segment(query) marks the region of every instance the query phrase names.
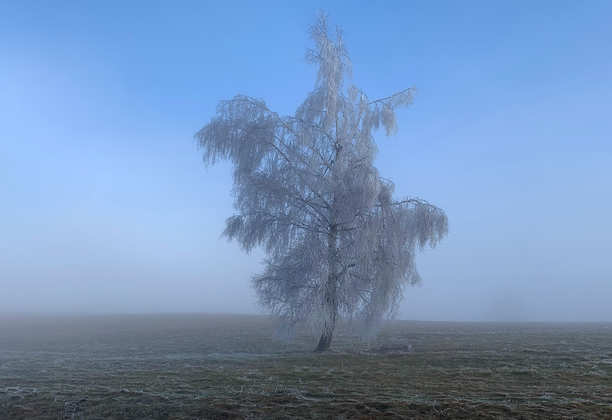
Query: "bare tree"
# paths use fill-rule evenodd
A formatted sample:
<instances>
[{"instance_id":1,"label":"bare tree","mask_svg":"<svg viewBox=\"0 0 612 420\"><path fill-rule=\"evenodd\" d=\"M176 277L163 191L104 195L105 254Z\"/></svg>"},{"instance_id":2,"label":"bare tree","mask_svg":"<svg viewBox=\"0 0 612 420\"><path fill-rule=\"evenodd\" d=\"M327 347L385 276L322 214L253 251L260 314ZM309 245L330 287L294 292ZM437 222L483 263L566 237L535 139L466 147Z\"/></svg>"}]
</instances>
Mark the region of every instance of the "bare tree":
<instances>
[{"instance_id":1,"label":"bare tree","mask_svg":"<svg viewBox=\"0 0 612 420\"><path fill-rule=\"evenodd\" d=\"M319 68L314 89L293 116L280 116L268 108L263 100L240 95L218 104L217 115L195 135L205 164L209 166L222 159L233 162L234 204L237 214L228 218L224 234L229 240L236 239L247 253L257 246L262 246L267 254L264 273L254 276L252 281L262 307L279 318L280 338L290 338L297 323L305 322L321 337L315 351L329 351L338 316L353 318L366 340L376 335L384 318L393 317L402 298L405 286L419 284L420 278L415 267L415 252L429 245L433 247L448 233L448 220L443 211L423 200L410 198L393 199L394 183L380 176L373 164L377 150L372 133L382 126L388 136L397 132L395 108L412 104L414 88L404 90L382 99L371 101L357 86L345 86L345 80L351 78L351 64L339 29L330 35L328 18L322 14L310 30L316 49L307 51L306 60Z\"/></svg>"}]
</instances>

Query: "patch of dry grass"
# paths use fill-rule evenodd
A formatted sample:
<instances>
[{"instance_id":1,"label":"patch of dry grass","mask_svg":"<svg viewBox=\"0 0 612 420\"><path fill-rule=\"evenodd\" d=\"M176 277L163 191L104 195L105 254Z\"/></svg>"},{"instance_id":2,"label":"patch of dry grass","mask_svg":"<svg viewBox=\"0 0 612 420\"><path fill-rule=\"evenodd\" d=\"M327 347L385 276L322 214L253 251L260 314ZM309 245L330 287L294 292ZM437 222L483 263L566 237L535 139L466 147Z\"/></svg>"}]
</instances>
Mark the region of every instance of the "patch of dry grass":
<instances>
[{"instance_id":1,"label":"patch of dry grass","mask_svg":"<svg viewBox=\"0 0 612 420\"><path fill-rule=\"evenodd\" d=\"M336 338L334 353L321 355L312 352L317 339L301 334L290 346L271 342L272 321L260 316L183 315L87 316L0 316L0 419L271 419L294 418L321 419L531 419L568 418L593 419L612 418L612 324L476 324L409 322L401 321L390 323L376 342L364 345L343 329Z\"/></svg>"}]
</instances>

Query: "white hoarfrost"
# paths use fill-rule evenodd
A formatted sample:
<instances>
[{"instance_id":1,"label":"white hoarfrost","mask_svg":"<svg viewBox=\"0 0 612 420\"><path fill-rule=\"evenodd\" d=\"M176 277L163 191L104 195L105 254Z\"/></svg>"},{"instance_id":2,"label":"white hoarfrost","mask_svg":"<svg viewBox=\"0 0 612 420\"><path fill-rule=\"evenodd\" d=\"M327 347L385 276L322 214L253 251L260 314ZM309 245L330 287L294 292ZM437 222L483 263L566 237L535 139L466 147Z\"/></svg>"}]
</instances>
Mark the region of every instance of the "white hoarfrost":
<instances>
[{"instance_id":1,"label":"white hoarfrost","mask_svg":"<svg viewBox=\"0 0 612 420\"><path fill-rule=\"evenodd\" d=\"M448 220L442 210L420 199L393 199L394 184L380 176L373 164L377 151L372 132L382 127L388 136L397 132L395 109L412 104L414 87L372 102L357 86L345 86L345 80L351 78L351 64L339 30L330 35L327 18L322 15L310 29L316 48L307 52L307 61L319 67L315 87L294 115L282 117L268 108L263 100L240 95L219 104L216 116L195 135L205 164L210 166L219 160L232 161L236 214L227 219L224 235L239 242L246 253L261 245L266 252L265 271L253 277L253 285L262 307L278 317L281 337L290 338L297 323L306 322L317 333L322 334L317 350L328 350L338 317L349 317L359 326L365 339L375 337L382 319L393 316L402 297L404 286L418 284L421 280L415 268L415 251L429 245L433 247L447 234Z\"/></svg>"}]
</instances>

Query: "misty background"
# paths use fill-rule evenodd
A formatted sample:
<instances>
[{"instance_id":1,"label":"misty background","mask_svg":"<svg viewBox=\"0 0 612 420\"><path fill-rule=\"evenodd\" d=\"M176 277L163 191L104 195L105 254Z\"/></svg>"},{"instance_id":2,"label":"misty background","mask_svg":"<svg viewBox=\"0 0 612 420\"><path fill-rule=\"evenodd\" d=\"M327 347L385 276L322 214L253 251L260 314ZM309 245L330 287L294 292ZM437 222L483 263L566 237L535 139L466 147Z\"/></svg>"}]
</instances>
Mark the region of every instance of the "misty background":
<instances>
[{"instance_id":1,"label":"misty background","mask_svg":"<svg viewBox=\"0 0 612 420\"><path fill-rule=\"evenodd\" d=\"M214 116L217 102L241 94L262 98L279 114L292 114L314 85L317 70L303 61L316 11L325 10L341 29L353 64L353 80L372 100L414 85L420 90L411 108L398 111L399 134L393 139L377 133L379 153L376 163L381 175L396 182L396 195L424 198L448 214L451 232L436 250L428 249L416 259L424 285L407 289L399 312L402 319L464 321L612 321L612 53L612 1L589 1L343 2L80 2L4 1L0 6L0 312L212 312L259 313L249 277L261 270L262 251L246 255L219 235L232 211L230 166L221 164L205 169L192 135Z\"/></svg>"}]
</instances>

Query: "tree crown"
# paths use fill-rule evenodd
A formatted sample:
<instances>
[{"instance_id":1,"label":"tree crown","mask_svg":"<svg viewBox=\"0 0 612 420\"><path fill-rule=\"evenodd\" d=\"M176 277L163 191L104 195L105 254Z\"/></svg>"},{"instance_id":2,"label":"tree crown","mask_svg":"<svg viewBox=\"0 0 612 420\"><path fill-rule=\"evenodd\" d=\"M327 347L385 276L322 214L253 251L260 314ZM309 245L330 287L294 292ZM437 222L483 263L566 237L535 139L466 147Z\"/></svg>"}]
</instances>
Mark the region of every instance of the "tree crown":
<instances>
[{"instance_id":1,"label":"tree crown","mask_svg":"<svg viewBox=\"0 0 612 420\"><path fill-rule=\"evenodd\" d=\"M287 337L297 322L306 321L316 330L334 329L336 316L343 315L358 319L365 337L373 337L385 316L393 316L402 297L404 286L421 282L414 263L415 251L429 245L433 247L447 234L448 220L442 210L422 200L408 198L397 200L393 198L394 183L381 177L373 164L377 151L372 132L382 127L388 136L397 132L396 108L412 104L415 88L409 88L382 99L370 101L365 93L354 85L344 85L351 77L351 63L339 30L330 36L328 17L320 15L310 32L316 48L306 53L306 61L319 66L314 88L293 116L281 116L269 109L263 100L240 95L219 104L216 116L195 135L205 164L213 164L222 158L233 163L233 192L236 214L227 219L224 235L229 239L236 239L247 253L257 246L263 246L267 254L264 272L252 278L262 308L279 317Z\"/></svg>"}]
</instances>

